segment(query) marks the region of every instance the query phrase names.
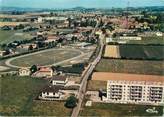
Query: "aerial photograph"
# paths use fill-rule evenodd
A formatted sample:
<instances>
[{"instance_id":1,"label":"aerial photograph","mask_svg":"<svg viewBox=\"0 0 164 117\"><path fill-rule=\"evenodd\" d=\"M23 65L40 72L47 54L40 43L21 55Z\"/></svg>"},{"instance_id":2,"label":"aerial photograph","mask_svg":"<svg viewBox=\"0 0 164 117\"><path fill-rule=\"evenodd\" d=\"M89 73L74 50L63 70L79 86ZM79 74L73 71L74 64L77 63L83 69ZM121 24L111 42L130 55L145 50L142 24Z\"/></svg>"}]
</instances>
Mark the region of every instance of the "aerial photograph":
<instances>
[{"instance_id":1,"label":"aerial photograph","mask_svg":"<svg viewBox=\"0 0 164 117\"><path fill-rule=\"evenodd\" d=\"M36 116L69 117L164 117L164 0L0 0L0 117L11 116Z\"/></svg>"}]
</instances>

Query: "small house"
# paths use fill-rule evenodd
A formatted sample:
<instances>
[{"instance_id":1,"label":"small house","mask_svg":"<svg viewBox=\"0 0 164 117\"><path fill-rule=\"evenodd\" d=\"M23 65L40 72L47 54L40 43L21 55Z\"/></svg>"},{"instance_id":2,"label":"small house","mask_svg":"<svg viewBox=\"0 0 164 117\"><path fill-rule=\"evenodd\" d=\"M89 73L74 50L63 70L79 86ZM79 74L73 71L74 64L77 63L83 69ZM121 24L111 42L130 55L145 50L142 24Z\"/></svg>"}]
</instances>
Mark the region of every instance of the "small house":
<instances>
[{"instance_id":1,"label":"small house","mask_svg":"<svg viewBox=\"0 0 164 117\"><path fill-rule=\"evenodd\" d=\"M48 67L40 67L37 69L39 69L35 74L34 72L34 76L37 77L52 77L53 76L53 72L52 68Z\"/></svg>"},{"instance_id":2,"label":"small house","mask_svg":"<svg viewBox=\"0 0 164 117\"><path fill-rule=\"evenodd\" d=\"M64 93L61 91L62 87L60 86L53 86L52 85L44 87L42 91L41 92L40 97L39 95L39 99L50 100L57 100L55 99L59 100L57 99L62 99Z\"/></svg>"},{"instance_id":3,"label":"small house","mask_svg":"<svg viewBox=\"0 0 164 117\"><path fill-rule=\"evenodd\" d=\"M29 76L30 74L31 73L29 68L23 68L19 69L19 75L22 76Z\"/></svg>"}]
</instances>

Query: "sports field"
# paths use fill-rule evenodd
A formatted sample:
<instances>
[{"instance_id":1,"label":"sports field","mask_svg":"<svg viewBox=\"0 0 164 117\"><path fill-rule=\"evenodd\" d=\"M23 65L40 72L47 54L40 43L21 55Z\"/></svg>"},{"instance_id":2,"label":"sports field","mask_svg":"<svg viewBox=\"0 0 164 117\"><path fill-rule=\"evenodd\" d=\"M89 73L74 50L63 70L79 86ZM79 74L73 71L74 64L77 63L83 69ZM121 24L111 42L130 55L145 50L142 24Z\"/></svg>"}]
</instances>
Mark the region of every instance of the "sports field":
<instances>
[{"instance_id":1,"label":"sports field","mask_svg":"<svg viewBox=\"0 0 164 117\"><path fill-rule=\"evenodd\" d=\"M78 56L82 54L83 53L79 50L75 50L71 49L66 48L68 49L51 49L38 52L34 53L21 56L13 58L10 59L6 61L6 63L8 66L15 67L13 66L18 67L29 67L33 65L43 65L43 66L55 64L59 62L60 62L71 59Z\"/></svg>"}]
</instances>

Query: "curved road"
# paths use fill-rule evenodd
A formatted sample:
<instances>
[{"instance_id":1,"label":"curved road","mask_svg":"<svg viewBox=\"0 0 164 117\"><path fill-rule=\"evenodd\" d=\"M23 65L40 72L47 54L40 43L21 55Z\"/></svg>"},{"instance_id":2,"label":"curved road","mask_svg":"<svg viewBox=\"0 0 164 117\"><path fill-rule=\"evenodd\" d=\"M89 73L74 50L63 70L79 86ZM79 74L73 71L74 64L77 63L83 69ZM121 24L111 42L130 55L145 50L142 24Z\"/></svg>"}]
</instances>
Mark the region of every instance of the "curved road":
<instances>
[{"instance_id":1,"label":"curved road","mask_svg":"<svg viewBox=\"0 0 164 117\"><path fill-rule=\"evenodd\" d=\"M5 64L10 67L17 68L21 68L21 66L12 65L10 62L16 59L17 59L28 56L37 54L50 51L55 50L65 50L65 48L62 48L58 49L54 48L52 49L48 49L41 51L28 54L27 54L20 56L11 58L5 61ZM80 52L80 55L77 56L69 59L63 60L63 61L52 64L53 65L59 65L72 60L77 59L87 54L79 50L75 49L67 48L67 50L72 50L78 52ZM45 65L48 66L50 65Z\"/></svg>"}]
</instances>

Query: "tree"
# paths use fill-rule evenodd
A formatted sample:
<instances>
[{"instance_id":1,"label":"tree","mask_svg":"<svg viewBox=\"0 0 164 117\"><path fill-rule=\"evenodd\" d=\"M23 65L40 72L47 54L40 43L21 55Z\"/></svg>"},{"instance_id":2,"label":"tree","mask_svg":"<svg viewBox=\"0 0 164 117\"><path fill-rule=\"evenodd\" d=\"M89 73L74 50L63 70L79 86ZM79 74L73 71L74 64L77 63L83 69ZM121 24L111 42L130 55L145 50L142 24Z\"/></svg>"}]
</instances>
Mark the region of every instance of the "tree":
<instances>
[{"instance_id":1,"label":"tree","mask_svg":"<svg viewBox=\"0 0 164 117\"><path fill-rule=\"evenodd\" d=\"M31 45L30 44L28 49L29 51L33 50L33 46Z\"/></svg>"},{"instance_id":2,"label":"tree","mask_svg":"<svg viewBox=\"0 0 164 117\"><path fill-rule=\"evenodd\" d=\"M30 70L32 74L36 72L37 71L37 67L38 66L35 65L31 66Z\"/></svg>"},{"instance_id":3,"label":"tree","mask_svg":"<svg viewBox=\"0 0 164 117\"><path fill-rule=\"evenodd\" d=\"M77 98L73 96L71 96L67 98L65 105L65 107L70 108L74 108L77 104Z\"/></svg>"}]
</instances>

